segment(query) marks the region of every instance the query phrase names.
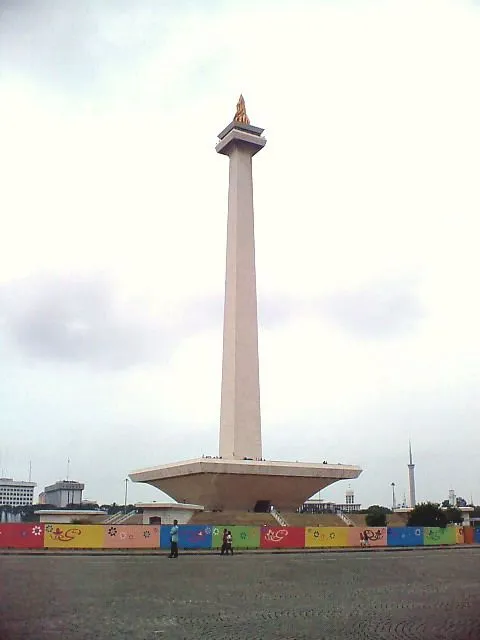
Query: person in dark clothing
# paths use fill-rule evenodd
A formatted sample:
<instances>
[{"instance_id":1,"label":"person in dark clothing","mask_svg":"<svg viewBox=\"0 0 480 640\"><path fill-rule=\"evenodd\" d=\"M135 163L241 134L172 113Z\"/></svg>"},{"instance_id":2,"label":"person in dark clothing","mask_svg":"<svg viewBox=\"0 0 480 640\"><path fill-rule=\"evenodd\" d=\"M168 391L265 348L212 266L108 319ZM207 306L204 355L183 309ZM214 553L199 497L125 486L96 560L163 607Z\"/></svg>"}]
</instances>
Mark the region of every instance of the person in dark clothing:
<instances>
[{"instance_id":1,"label":"person in dark clothing","mask_svg":"<svg viewBox=\"0 0 480 640\"><path fill-rule=\"evenodd\" d=\"M227 529L224 529L222 538L221 555L225 555L225 554L227 551L227 539L228 533Z\"/></svg>"},{"instance_id":2,"label":"person in dark clothing","mask_svg":"<svg viewBox=\"0 0 480 640\"><path fill-rule=\"evenodd\" d=\"M229 551L232 556L233 554L233 539L232 535L230 531L227 532L226 541L226 554L228 555Z\"/></svg>"}]
</instances>

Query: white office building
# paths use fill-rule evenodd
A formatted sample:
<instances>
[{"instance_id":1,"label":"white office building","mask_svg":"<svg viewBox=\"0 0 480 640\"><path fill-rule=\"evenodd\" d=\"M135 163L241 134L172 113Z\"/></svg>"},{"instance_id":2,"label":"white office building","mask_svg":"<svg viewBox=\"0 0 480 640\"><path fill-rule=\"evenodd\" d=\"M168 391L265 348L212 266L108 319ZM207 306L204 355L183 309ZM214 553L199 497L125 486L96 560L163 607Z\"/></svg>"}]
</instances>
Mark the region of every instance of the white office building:
<instances>
[{"instance_id":1,"label":"white office building","mask_svg":"<svg viewBox=\"0 0 480 640\"><path fill-rule=\"evenodd\" d=\"M82 495L85 485L76 481L65 480L56 482L52 485L45 487L42 498L45 504L53 505L59 508L66 507L71 504L78 505L82 504Z\"/></svg>"},{"instance_id":2,"label":"white office building","mask_svg":"<svg viewBox=\"0 0 480 640\"><path fill-rule=\"evenodd\" d=\"M34 489L37 486L35 482L16 481L10 478L0 478L0 506L10 506L14 507L34 504L33 503Z\"/></svg>"}]
</instances>

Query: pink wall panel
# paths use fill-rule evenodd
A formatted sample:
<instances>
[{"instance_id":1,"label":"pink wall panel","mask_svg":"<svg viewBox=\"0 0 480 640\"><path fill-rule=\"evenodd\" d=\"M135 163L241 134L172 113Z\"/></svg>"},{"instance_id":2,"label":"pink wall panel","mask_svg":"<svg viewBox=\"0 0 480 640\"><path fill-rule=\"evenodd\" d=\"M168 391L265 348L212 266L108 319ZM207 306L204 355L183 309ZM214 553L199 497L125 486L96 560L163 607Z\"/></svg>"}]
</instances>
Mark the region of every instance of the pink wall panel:
<instances>
[{"instance_id":1,"label":"pink wall panel","mask_svg":"<svg viewBox=\"0 0 480 640\"><path fill-rule=\"evenodd\" d=\"M361 535L366 536L367 538L367 547L372 547L387 546L387 527L373 527L369 528L367 527L363 528L359 527L348 527L348 545L352 547L358 547L362 546L361 541Z\"/></svg>"}]
</instances>

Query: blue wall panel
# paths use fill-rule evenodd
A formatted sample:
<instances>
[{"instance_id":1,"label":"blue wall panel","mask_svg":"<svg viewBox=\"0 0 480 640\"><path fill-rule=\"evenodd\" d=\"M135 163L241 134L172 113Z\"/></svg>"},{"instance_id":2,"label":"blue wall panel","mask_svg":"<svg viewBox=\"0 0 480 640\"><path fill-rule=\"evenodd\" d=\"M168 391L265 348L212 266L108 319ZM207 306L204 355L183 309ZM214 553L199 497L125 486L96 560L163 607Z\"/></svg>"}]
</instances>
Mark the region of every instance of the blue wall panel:
<instances>
[{"instance_id":1,"label":"blue wall panel","mask_svg":"<svg viewBox=\"0 0 480 640\"><path fill-rule=\"evenodd\" d=\"M170 533L171 525L161 525L160 532L160 548L165 549L169 549L170 547Z\"/></svg>"},{"instance_id":2,"label":"blue wall panel","mask_svg":"<svg viewBox=\"0 0 480 640\"><path fill-rule=\"evenodd\" d=\"M387 531L387 542L388 546L423 546L424 536L423 528L419 527L389 527Z\"/></svg>"},{"instance_id":3,"label":"blue wall panel","mask_svg":"<svg viewBox=\"0 0 480 640\"><path fill-rule=\"evenodd\" d=\"M179 525L179 541L178 543L179 549L211 549L212 545L212 529L210 526L200 525ZM161 527L160 544L161 548L166 549L170 549L170 535L171 525L162 525Z\"/></svg>"}]
</instances>

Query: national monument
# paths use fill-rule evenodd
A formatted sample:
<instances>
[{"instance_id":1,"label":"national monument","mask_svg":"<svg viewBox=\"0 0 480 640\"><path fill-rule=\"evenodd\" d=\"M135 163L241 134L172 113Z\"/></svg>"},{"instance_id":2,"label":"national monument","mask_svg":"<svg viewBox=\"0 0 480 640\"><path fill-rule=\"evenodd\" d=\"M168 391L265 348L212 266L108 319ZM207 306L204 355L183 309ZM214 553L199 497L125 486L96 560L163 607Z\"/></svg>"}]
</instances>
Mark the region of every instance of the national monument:
<instances>
[{"instance_id":1,"label":"national monument","mask_svg":"<svg viewBox=\"0 0 480 640\"><path fill-rule=\"evenodd\" d=\"M217 153L229 156L229 181L222 373L219 450L219 457L195 459L132 472L129 477L134 481L147 483L160 489L178 502L201 505L207 510L268 511L271 505L282 511L294 511L315 493L338 480L357 478L362 470L357 466L271 461L264 460L262 450L259 373L257 304L254 229L252 158L267 144L262 129L251 125L246 112L244 98L240 96L233 121L218 136Z\"/></svg>"}]
</instances>

